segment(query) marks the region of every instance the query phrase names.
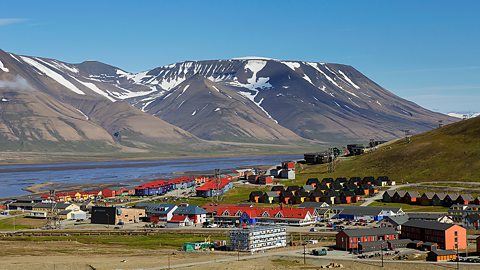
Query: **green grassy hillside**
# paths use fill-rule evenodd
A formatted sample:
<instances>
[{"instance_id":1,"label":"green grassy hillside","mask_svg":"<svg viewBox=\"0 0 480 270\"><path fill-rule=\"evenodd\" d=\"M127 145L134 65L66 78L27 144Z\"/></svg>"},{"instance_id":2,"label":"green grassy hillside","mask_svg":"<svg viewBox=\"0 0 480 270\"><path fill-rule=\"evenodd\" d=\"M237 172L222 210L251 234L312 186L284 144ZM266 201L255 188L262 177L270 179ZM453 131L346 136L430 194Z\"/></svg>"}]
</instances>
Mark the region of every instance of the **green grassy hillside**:
<instances>
[{"instance_id":1,"label":"green grassy hillside","mask_svg":"<svg viewBox=\"0 0 480 270\"><path fill-rule=\"evenodd\" d=\"M480 182L480 118L473 118L452 124L421 134L412 137L411 143L407 143L404 139L382 147L375 151L361 156L338 161L335 173L326 174L326 166L322 165L312 166L307 166L300 175L303 179L313 176L321 177L360 176L374 175L372 176L387 175L399 183L408 182L449 181Z\"/></svg>"}]
</instances>

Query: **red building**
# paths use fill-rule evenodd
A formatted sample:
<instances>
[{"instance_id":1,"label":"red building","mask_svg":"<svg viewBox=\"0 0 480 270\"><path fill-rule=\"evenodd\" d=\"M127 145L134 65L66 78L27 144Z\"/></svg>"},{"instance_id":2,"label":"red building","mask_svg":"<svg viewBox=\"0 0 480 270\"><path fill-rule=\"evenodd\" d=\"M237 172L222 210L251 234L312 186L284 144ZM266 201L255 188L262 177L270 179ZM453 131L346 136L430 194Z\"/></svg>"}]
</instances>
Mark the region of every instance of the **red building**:
<instances>
[{"instance_id":1,"label":"red building","mask_svg":"<svg viewBox=\"0 0 480 270\"><path fill-rule=\"evenodd\" d=\"M359 244L370 242L384 241L398 239L398 235L396 231L393 227L381 227L377 228L363 229L358 229L344 230L336 234L336 248L343 250L350 250L359 248Z\"/></svg>"},{"instance_id":2,"label":"red building","mask_svg":"<svg viewBox=\"0 0 480 270\"><path fill-rule=\"evenodd\" d=\"M282 163L282 168L285 169L289 170L294 169L295 169L295 162L293 161L285 161L283 162Z\"/></svg>"},{"instance_id":3,"label":"red building","mask_svg":"<svg viewBox=\"0 0 480 270\"><path fill-rule=\"evenodd\" d=\"M101 191L103 199L104 198L108 198L117 196L116 195L116 191L114 190L108 189L110 188L106 188Z\"/></svg>"},{"instance_id":4,"label":"red building","mask_svg":"<svg viewBox=\"0 0 480 270\"><path fill-rule=\"evenodd\" d=\"M261 175L263 176L259 176L258 180L258 184L265 185L269 185L273 184L273 177L268 175Z\"/></svg>"},{"instance_id":5,"label":"red building","mask_svg":"<svg viewBox=\"0 0 480 270\"><path fill-rule=\"evenodd\" d=\"M437 243L440 249L448 250L465 249L467 245L466 229L456 224L442 223L436 221L414 220L410 220L403 224L402 223L401 232L401 238L406 238L414 240L419 240L425 242L430 242Z\"/></svg>"}]
</instances>

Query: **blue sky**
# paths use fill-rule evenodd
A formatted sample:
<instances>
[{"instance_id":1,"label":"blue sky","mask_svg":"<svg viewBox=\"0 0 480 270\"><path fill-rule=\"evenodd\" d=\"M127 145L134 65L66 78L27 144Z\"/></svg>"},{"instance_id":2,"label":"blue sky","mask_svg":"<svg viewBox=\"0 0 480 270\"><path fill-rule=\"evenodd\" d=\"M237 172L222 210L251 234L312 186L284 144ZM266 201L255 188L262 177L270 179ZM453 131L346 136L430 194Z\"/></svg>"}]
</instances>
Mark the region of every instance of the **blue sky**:
<instances>
[{"instance_id":1,"label":"blue sky","mask_svg":"<svg viewBox=\"0 0 480 270\"><path fill-rule=\"evenodd\" d=\"M2 3L0 10L0 48L14 53L48 57L74 63L90 60L97 60L120 67L129 71L140 71L183 60L222 59L244 56L262 56L282 59L332 62L352 65L381 85L400 96L414 101L435 111L480 111L480 15L480 1L444 1L440 0L406 1L292 1L271 0L255 1L220 1L177 1L27 1L17 0Z\"/></svg>"}]
</instances>

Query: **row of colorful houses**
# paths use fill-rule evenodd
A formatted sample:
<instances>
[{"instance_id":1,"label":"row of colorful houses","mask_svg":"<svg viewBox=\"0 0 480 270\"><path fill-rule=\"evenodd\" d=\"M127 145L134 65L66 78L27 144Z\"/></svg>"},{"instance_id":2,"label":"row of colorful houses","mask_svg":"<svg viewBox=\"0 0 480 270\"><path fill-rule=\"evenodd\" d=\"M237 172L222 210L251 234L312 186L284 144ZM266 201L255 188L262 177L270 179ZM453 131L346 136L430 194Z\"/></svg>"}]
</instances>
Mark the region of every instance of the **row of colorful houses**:
<instances>
[{"instance_id":1,"label":"row of colorful houses","mask_svg":"<svg viewBox=\"0 0 480 270\"><path fill-rule=\"evenodd\" d=\"M362 200L362 196L368 196L378 194L380 186L384 186L393 183L385 176L377 178L371 177L364 177L363 179L359 177L353 177L348 180L345 178L325 178L321 181L316 178L311 178L306 181L306 185L302 186L290 186L286 187L282 186L273 186L269 192L254 191L249 194L249 202L262 203L269 203L300 204L307 201L316 202L325 202L329 204L349 204L358 202Z\"/></svg>"},{"instance_id":2,"label":"row of colorful houses","mask_svg":"<svg viewBox=\"0 0 480 270\"><path fill-rule=\"evenodd\" d=\"M117 196L123 196L134 195L134 190L126 188L120 188L116 190L108 188L105 188L101 190L87 191L76 191L62 192L58 192L54 194L42 194L40 197L44 200L49 200L59 202L68 202L73 201L78 202L98 199L103 198L109 198Z\"/></svg>"},{"instance_id":3,"label":"row of colorful houses","mask_svg":"<svg viewBox=\"0 0 480 270\"><path fill-rule=\"evenodd\" d=\"M405 203L410 204L414 204L426 206L444 206L449 207L455 204L459 204L466 205L471 204L480 205L480 198L475 198L470 194L443 193L426 192L421 195L416 191L392 190L388 190L383 193L382 198L383 202Z\"/></svg>"},{"instance_id":4,"label":"row of colorful houses","mask_svg":"<svg viewBox=\"0 0 480 270\"><path fill-rule=\"evenodd\" d=\"M213 216L215 223L234 225L242 224L277 225L305 226L310 225L315 223L318 215L314 208L294 208L281 206L272 208L258 207L247 205L221 204L207 204L201 207L206 211L208 216Z\"/></svg>"},{"instance_id":5,"label":"row of colorful houses","mask_svg":"<svg viewBox=\"0 0 480 270\"><path fill-rule=\"evenodd\" d=\"M141 184L135 187L135 196L150 196L163 195L172 190L191 188L189 187L195 187L197 182L196 182L195 178L185 177L180 177L170 180L157 180Z\"/></svg>"}]
</instances>

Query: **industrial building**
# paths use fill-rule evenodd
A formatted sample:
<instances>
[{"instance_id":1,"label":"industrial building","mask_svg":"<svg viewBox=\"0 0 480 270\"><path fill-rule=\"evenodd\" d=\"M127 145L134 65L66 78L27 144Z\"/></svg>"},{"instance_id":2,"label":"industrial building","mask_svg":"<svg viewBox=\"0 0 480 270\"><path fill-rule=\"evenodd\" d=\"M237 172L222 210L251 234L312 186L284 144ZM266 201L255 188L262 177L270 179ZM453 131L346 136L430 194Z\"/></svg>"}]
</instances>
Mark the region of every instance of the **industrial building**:
<instances>
[{"instance_id":1,"label":"industrial building","mask_svg":"<svg viewBox=\"0 0 480 270\"><path fill-rule=\"evenodd\" d=\"M232 249L240 251L253 252L275 248L281 247L285 247L287 243L287 238L286 227L282 226L250 226L252 227L237 228L230 231L230 244Z\"/></svg>"}]
</instances>

